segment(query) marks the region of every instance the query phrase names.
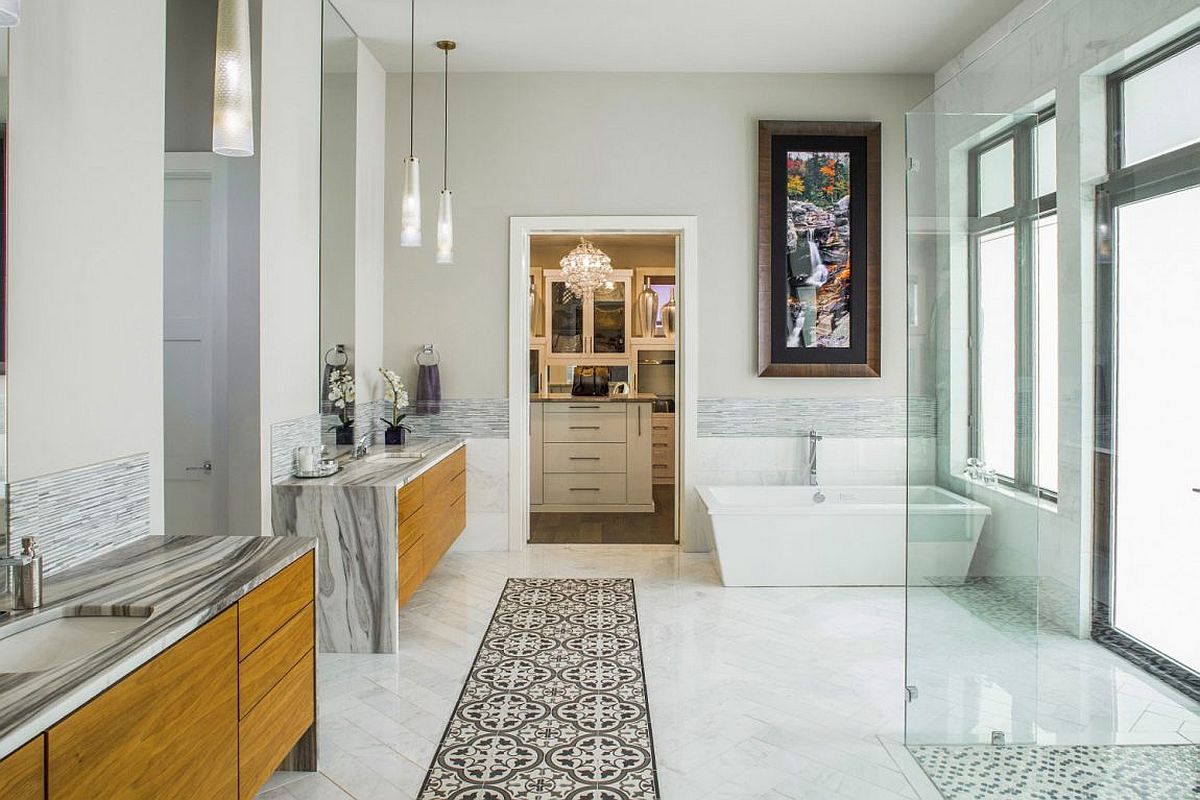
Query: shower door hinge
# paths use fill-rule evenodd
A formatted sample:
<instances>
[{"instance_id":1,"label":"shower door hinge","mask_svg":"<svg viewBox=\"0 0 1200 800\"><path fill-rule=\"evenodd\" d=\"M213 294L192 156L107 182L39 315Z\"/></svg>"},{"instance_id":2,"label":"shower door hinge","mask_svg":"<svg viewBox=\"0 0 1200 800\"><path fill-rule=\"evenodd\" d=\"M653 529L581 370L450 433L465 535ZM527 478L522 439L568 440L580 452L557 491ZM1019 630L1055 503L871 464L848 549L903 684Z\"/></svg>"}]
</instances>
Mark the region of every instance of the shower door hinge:
<instances>
[{"instance_id":1,"label":"shower door hinge","mask_svg":"<svg viewBox=\"0 0 1200 800\"><path fill-rule=\"evenodd\" d=\"M918 689L916 685L906 685L905 690L907 702L914 702L918 697Z\"/></svg>"},{"instance_id":2,"label":"shower door hinge","mask_svg":"<svg viewBox=\"0 0 1200 800\"><path fill-rule=\"evenodd\" d=\"M1006 744L1006 737L1004 731L992 730L990 739L993 746L1002 746Z\"/></svg>"}]
</instances>

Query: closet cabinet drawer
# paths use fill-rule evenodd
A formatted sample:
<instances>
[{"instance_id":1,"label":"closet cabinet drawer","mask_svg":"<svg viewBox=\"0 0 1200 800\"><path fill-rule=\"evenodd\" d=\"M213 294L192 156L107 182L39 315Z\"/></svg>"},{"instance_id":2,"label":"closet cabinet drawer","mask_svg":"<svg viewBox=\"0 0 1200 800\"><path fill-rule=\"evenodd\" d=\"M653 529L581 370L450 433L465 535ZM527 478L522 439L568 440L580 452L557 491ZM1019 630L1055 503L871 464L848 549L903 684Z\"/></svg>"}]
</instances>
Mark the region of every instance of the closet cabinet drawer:
<instances>
[{"instance_id":1,"label":"closet cabinet drawer","mask_svg":"<svg viewBox=\"0 0 1200 800\"><path fill-rule=\"evenodd\" d=\"M546 414L567 414L585 412L625 414L625 403L587 401L584 397L576 402L559 402L542 404Z\"/></svg>"},{"instance_id":2,"label":"closet cabinet drawer","mask_svg":"<svg viewBox=\"0 0 1200 800\"><path fill-rule=\"evenodd\" d=\"M556 504L587 505L622 504L626 502L626 474L546 474L544 480L544 493L546 502Z\"/></svg>"},{"instance_id":3,"label":"closet cabinet drawer","mask_svg":"<svg viewBox=\"0 0 1200 800\"><path fill-rule=\"evenodd\" d=\"M238 604L239 611L238 619L239 659L244 659L314 598L314 553L309 552L247 595Z\"/></svg>"},{"instance_id":4,"label":"closet cabinet drawer","mask_svg":"<svg viewBox=\"0 0 1200 800\"><path fill-rule=\"evenodd\" d=\"M561 442L626 442L626 415L592 411L577 411L566 413L546 414L544 421L544 439L546 443Z\"/></svg>"},{"instance_id":5,"label":"closet cabinet drawer","mask_svg":"<svg viewBox=\"0 0 1200 800\"><path fill-rule=\"evenodd\" d=\"M621 443L551 443L544 446L544 473L622 473L626 471L626 446Z\"/></svg>"}]
</instances>

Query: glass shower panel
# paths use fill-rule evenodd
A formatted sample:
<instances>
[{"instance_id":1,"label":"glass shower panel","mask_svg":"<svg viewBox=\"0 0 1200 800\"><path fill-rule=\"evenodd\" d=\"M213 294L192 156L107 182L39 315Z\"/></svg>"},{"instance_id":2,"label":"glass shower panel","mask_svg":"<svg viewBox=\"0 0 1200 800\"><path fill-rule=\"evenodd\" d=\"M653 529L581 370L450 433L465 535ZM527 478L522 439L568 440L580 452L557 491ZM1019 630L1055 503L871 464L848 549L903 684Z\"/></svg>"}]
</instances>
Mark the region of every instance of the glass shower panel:
<instances>
[{"instance_id":1,"label":"glass shower panel","mask_svg":"<svg viewBox=\"0 0 1200 800\"><path fill-rule=\"evenodd\" d=\"M1036 265L1032 220L1013 218L1015 158L1029 158L1030 148L1014 144L1036 121L1026 114L943 114L919 111L908 114L907 246L908 250L908 558L906 646L907 744L1033 743L1037 738L1037 611L1038 519L1036 504L1016 480L1019 459L1034 462L1033 371Z\"/></svg>"}]
</instances>

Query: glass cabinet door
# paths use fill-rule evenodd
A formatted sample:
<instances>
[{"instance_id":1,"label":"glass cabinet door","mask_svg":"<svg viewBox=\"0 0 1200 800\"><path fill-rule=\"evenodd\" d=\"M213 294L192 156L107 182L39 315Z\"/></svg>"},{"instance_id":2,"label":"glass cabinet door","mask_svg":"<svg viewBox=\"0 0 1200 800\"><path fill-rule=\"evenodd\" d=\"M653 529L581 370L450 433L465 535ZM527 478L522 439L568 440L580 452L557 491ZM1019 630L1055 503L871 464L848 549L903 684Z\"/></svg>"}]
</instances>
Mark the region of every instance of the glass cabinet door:
<instances>
[{"instance_id":1,"label":"glass cabinet door","mask_svg":"<svg viewBox=\"0 0 1200 800\"><path fill-rule=\"evenodd\" d=\"M551 354L579 354L585 352L584 331L584 306L581 300L567 292L565 282L558 280L548 280L548 326L549 348Z\"/></svg>"},{"instance_id":2,"label":"glass cabinet door","mask_svg":"<svg viewBox=\"0 0 1200 800\"><path fill-rule=\"evenodd\" d=\"M592 323L591 352L598 355L625 355L628 351L628 304L629 284L628 280L615 279L611 284L611 288L605 287L595 291L592 312L593 316Z\"/></svg>"}]
</instances>

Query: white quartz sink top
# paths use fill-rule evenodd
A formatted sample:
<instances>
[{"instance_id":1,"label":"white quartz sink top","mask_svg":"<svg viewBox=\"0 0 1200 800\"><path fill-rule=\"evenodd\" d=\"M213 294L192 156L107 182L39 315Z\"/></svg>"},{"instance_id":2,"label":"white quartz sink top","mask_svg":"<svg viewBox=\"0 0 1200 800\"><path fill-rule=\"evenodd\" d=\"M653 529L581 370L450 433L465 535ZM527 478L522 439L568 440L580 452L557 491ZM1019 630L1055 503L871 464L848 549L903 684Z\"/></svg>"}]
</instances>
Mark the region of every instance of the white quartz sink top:
<instances>
[{"instance_id":1,"label":"white quartz sink top","mask_svg":"<svg viewBox=\"0 0 1200 800\"><path fill-rule=\"evenodd\" d=\"M20 627L10 632L6 631L0 641L0 673L21 673L40 672L58 667L93 653L119 640L146 622L151 617L152 609L124 607L120 614L108 613L68 612L62 615L45 619L38 617L28 620L39 624Z\"/></svg>"}]
</instances>

